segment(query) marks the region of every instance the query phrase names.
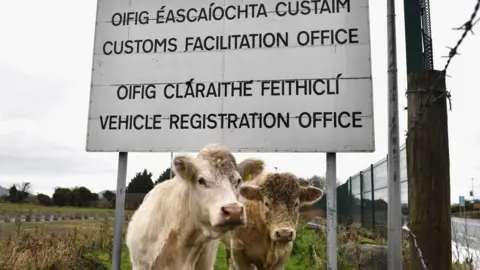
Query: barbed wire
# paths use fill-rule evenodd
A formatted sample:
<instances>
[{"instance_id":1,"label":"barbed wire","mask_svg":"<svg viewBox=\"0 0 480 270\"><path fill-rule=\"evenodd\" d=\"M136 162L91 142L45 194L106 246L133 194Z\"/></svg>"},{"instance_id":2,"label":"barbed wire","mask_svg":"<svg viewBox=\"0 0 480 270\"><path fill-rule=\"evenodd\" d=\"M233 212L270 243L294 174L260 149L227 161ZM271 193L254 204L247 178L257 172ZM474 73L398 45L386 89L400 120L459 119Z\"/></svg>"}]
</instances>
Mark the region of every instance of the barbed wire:
<instances>
[{"instance_id":1,"label":"barbed wire","mask_svg":"<svg viewBox=\"0 0 480 270\"><path fill-rule=\"evenodd\" d=\"M468 33L474 34L473 32L473 28L480 20L480 18L476 20L475 19L480 6L480 0L478 0L471 15L468 21L459 27L452 30L464 30L461 36L453 48L446 47L450 49L450 51L447 57L447 61L440 75L430 89L423 89L413 90L407 89L406 94L414 92L428 92L428 97L425 102L421 107L415 118L414 123L406 133L406 137L407 139L419 123L427 108L434 104L438 100L445 97L449 100L449 107L451 111L451 96L450 92L445 89L440 91L444 92L430 101L440 82L442 78L446 76L447 70L453 58L457 55L459 55L458 50L463 41L466 37Z\"/></svg>"},{"instance_id":2,"label":"barbed wire","mask_svg":"<svg viewBox=\"0 0 480 270\"><path fill-rule=\"evenodd\" d=\"M422 269L424 270L428 270L428 269L424 260L423 255L417 243L416 236L407 226L409 222L408 222L401 228L408 233L410 239L414 240L413 241L414 246L417 253L417 255L421 263Z\"/></svg>"}]
</instances>

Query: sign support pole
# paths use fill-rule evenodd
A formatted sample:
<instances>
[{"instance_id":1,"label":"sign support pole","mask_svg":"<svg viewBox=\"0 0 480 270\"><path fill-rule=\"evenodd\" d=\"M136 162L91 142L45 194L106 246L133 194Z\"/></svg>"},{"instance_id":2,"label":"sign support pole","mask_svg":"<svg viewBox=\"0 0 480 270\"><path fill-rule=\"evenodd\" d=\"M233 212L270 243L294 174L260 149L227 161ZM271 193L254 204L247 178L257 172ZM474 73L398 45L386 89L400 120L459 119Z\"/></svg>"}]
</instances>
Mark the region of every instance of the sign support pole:
<instances>
[{"instance_id":1,"label":"sign support pole","mask_svg":"<svg viewBox=\"0 0 480 270\"><path fill-rule=\"evenodd\" d=\"M117 179L116 202L115 209L114 240L112 256L112 270L120 270L121 262L122 238L124 218L125 202L126 177L127 169L128 152L119 152L118 166Z\"/></svg>"},{"instance_id":2,"label":"sign support pole","mask_svg":"<svg viewBox=\"0 0 480 270\"><path fill-rule=\"evenodd\" d=\"M327 246L328 270L337 270L337 212L336 175L336 153L326 153L326 162L327 194L327 237Z\"/></svg>"},{"instance_id":3,"label":"sign support pole","mask_svg":"<svg viewBox=\"0 0 480 270\"><path fill-rule=\"evenodd\" d=\"M400 166L399 133L398 98L397 60L396 37L395 8L395 0L387 0L387 27L388 49L388 129L388 220L388 270L392 270L403 269L402 262L402 224L401 203Z\"/></svg>"}]
</instances>

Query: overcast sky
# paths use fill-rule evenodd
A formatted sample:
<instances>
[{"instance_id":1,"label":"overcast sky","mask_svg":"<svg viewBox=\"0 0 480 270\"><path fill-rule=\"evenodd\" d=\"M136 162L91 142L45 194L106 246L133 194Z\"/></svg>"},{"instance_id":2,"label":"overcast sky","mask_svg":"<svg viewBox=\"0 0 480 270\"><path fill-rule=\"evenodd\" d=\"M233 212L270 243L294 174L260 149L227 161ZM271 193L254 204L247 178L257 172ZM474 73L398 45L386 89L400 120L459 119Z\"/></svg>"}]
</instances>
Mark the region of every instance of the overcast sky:
<instances>
[{"instance_id":1,"label":"overcast sky","mask_svg":"<svg viewBox=\"0 0 480 270\"><path fill-rule=\"evenodd\" d=\"M83 185L96 192L107 189L116 189L117 153L89 153L85 152L96 5L95 0L0 1L1 16L0 71L0 185L6 187L14 183L29 181L36 192L51 194L56 186L70 187ZM460 49L460 55L453 60L448 73L447 86L452 93L453 110L449 114L449 124L452 202L458 202L458 195L468 195L472 178L476 178L478 183L475 187L480 195L480 161L477 154L480 149L480 127L478 120L477 102L480 97L478 86L479 69L475 64L479 62L480 34L467 37ZM387 150L387 54L386 2L370 0L370 16L372 51L376 152L364 154L338 154L337 175L342 183L350 176L385 157ZM461 32L451 30L465 22L474 8L476 0L464 0L452 5L451 1L431 1L431 10L435 69L442 69L448 53L446 46L453 47ZM252 156L263 158L269 171L276 167L281 171L291 171L305 177L325 174L325 154L236 154L239 160ZM406 79L403 11L403 1L397 1L398 67L400 114L400 133L403 143L407 124L405 95ZM145 168L153 172L155 178L170 165L170 153L129 153L127 182L139 171Z\"/></svg>"}]
</instances>

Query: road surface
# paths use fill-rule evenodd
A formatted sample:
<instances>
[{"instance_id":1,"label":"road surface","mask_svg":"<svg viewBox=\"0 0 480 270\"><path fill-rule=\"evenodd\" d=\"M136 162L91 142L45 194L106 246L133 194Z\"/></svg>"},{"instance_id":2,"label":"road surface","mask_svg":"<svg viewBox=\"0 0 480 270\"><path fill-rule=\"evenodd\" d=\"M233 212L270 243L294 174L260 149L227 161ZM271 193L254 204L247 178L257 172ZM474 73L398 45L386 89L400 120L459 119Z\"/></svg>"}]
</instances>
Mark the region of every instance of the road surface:
<instances>
[{"instance_id":1,"label":"road surface","mask_svg":"<svg viewBox=\"0 0 480 270\"><path fill-rule=\"evenodd\" d=\"M480 251L480 220L468 219L458 218L454 217L452 220L452 241L456 241L461 245L466 247L470 247L473 249Z\"/></svg>"},{"instance_id":2,"label":"road surface","mask_svg":"<svg viewBox=\"0 0 480 270\"><path fill-rule=\"evenodd\" d=\"M463 261L465 257L473 257L473 260L476 265L476 269L480 269L480 220L459 218L454 217L452 220L452 249L453 261L460 257L460 261Z\"/></svg>"}]
</instances>

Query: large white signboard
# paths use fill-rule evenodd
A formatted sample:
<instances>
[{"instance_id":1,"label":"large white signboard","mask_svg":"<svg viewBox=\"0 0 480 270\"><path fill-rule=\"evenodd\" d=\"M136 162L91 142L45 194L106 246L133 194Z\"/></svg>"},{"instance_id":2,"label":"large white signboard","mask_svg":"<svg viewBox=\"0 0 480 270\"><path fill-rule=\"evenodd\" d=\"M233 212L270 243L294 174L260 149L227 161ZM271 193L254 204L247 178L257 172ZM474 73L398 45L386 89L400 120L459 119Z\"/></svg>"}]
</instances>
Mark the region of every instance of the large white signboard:
<instances>
[{"instance_id":1,"label":"large white signboard","mask_svg":"<svg viewBox=\"0 0 480 270\"><path fill-rule=\"evenodd\" d=\"M208 143L223 143L233 151L288 152L345 152L374 151L374 133L368 0L289 1L269 0L226 0L222 1L196 0L98 0L91 87L87 143L87 151L131 152L150 151L196 151Z\"/></svg>"}]
</instances>

